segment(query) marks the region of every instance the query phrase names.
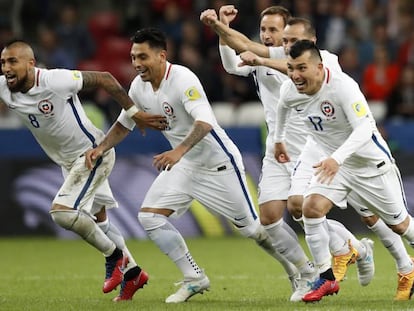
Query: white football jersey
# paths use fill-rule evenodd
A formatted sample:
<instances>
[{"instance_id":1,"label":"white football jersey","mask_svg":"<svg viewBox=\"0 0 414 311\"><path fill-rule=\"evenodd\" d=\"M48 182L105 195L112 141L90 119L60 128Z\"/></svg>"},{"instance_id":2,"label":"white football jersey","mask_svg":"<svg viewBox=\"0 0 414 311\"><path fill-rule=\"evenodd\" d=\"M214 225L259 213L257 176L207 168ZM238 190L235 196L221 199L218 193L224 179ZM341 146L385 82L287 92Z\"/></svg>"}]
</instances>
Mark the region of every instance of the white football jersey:
<instances>
[{"instance_id":1,"label":"white football jersey","mask_svg":"<svg viewBox=\"0 0 414 311\"><path fill-rule=\"evenodd\" d=\"M254 79L258 96L263 106L268 131L268 135L266 139L266 157L274 160L274 143L273 141L276 117L276 110L279 97L279 90L282 83L289 77L277 70L264 66L245 66L239 67L237 66L241 61L240 57L236 55L235 51L229 47L220 45L220 52L224 68L230 73L245 76L252 75ZM303 123L297 115L292 113L289 119L286 130L286 143L288 147L292 152L292 156L300 154L302 148L305 143L307 134ZM274 58L286 58L284 52L283 55L279 55Z\"/></svg>"},{"instance_id":2,"label":"white football jersey","mask_svg":"<svg viewBox=\"0 0 414 311\"><path fill-rule=\"evenodd\" d=\"M351 155L344 157L343 168L355 175L362 176L373 176L381 174L394 162L388 147L377 128L365 98L356 82L343 72L333 71L325 67L325 80L320 90L312 96L298 93L294 84L290 79L283 83L281 89L281 104L297 112L305 123L309 133L310 132L325 156L330 156L348 140L351 134L356 128L367 120L369 121L368 130L369 138L364 142L356 144L352 147L347 145L346 153Z\"/></svg>"},{"instance_id":3,"label":"white football jersey","mask_svg":"<svg viewBox=\"0 0 414 311\"><path fill-rule=\"evenodd\" d=\"M83 81L81 72L63 69L54 69L50 70L35 68L35 79L34 86L26 93L18 92L14 93L9 90L4 76L0 76L0 98L8 107L18 115L23 123L32 133L42 148L53 161L64 168L69 169L74 161L86 151L101 141L104 135L102 131L96 128L86 116L77 95L82 86Z\"/></svg>"},{"instance_id":4,"label":"white football jersey","mask_svg":"<svg viewBox=\"0 0 414 311\"><path fill-rule=\"evenodd\" d=\"M129 94L139 109L152 114L159 114L167 117L168 127L163 133L173 148L180 144L191 131L195 120L203 121L212 125L213 129L198 143L188 152L184 156L180 161L186 161L188 165L209 169L214 169L223 163L236 161L237 165L242 165L241 154L235 145L230 139L222 128L218 124L202 86L195 74L185 67L167 62L167 70L158 90L154 91L150 82L144 82L139 75L132 81ZM130 119L123 110L118 118L118 120L122 125L131 130L135 127L135 122Z\"/></svg>"}]
</instances>

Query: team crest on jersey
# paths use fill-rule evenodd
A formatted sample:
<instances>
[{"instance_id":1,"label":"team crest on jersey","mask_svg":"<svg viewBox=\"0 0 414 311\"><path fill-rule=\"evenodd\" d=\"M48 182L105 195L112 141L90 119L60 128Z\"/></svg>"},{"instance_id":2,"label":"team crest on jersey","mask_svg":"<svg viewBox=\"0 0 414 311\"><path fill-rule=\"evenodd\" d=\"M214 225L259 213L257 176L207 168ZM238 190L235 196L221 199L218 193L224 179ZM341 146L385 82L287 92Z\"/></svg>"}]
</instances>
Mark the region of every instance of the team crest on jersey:
<instances>
[{"instance_id":1,"label":"team crest on jersey","mask_svg":"<svg viewBox=\"0 0 414 311\"><path fill-rule=\"evenodd\" d=\"M321 110L323 114L327 117L332 117L334 115L335 111L334 106L330 103L327 101L323 101L321 105Z\"/></svg>"},{"instance_id":2,"label":"team crest on jersey","mask_svg":"<svg viewBox=\"0 0 414 311\"><path fill-rule=\"evenodd\" d=\"M173 116L174 112L174 111L171 105L166 102L163 102L162 106L163 108L164 113L168 116L170 117Z\"/></svg>"},{"instance_id":3,"label":"team crest on jersey","mask_svg":"<svg viewBox=\"0 0 414 311\"><path fill-rule=\"evenodd\" d=\"M46 116L51 116L54 108L52 103L48 100L43 100L38 103L38 107L39 111L45 115Z\"/></svg>"},{"instance_id":4,"label":"team crest on jersey","mask_svg":"<svg viewBox=\"0 0 414 311\"><path fill-rule=\"evenodd\" d=\"M366 109L362 102L356 102L352 104L352 106L354 111L358 117L361 117L367 114Z\"/></svg>"},{"instance_id":5,"label":"team crest on jersey","mask_svg":"<svg viewBox=\"0 0 414 311\"><path fill-rule=\"evenodd\" d=\"M197 89L193 86L194 87L191 87L185 91L185 94L189 100L195 100L200 98L201 96Z\"/></svg>"}]
</instances>

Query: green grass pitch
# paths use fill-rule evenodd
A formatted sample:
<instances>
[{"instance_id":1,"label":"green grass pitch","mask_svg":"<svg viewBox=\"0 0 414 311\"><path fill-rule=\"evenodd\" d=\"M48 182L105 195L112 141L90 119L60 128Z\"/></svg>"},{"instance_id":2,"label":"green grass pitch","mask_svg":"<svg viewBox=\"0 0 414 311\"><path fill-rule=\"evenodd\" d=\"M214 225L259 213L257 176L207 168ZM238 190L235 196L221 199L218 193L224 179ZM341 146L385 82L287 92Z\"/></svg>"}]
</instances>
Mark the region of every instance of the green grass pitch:
<instances>
[{"instance_id":1,"label":"green grass pitch","mask_svg":"<svg viewBox=\"0 0 414 311\"><path fill-rule=\"evenodd\" d=\"M107 294L101 292L104 275L104 257L81 240L59 240L52 238L0 238L0 310L37 311L97 310L101 311L112 310L172 310L176 311L185 310L414 310L414 301L398 302L393 301L397 283L396 267L393 260L378 240L374 238L376 273L370 285L362 288L358 283L355 264L349 268L346 281L341 282L340 294L327 297L317 304L289 303L290 285L280 265L258 247L250 240L239 237L225 237L223 238L208 238L186 239L193 256L201 267L205 269L211 281L211 290L202 295L195 295L187 303L171 305L164 304L164 299L176 290L174 283L180 280L181 276L174 264L149 241L130 240L127 244L138 262L150 275L149 283L142 289L137 292L132 301L117 303L111 301L118 291ZM301 243L305 245L302 236Z\"/></svg>"}]
</instances>

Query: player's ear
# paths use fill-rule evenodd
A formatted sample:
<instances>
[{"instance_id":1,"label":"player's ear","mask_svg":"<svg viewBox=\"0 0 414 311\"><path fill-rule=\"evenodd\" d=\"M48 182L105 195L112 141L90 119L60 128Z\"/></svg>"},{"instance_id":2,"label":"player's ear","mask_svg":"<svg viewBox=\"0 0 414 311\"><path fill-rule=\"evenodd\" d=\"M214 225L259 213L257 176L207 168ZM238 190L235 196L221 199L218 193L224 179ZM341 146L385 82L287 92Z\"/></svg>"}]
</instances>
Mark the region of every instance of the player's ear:
<instances>
[{"instance_id":1,"label":"player's ear","mask_svg":"<svg viewBox=\"0 0 414 311\"><path fill-rule=\"evenodd\" d=\"M161 50L160 53L160 57L162 61L166 61L167 59L167 51L165 50Z\"/></svg>"}]
</instances>

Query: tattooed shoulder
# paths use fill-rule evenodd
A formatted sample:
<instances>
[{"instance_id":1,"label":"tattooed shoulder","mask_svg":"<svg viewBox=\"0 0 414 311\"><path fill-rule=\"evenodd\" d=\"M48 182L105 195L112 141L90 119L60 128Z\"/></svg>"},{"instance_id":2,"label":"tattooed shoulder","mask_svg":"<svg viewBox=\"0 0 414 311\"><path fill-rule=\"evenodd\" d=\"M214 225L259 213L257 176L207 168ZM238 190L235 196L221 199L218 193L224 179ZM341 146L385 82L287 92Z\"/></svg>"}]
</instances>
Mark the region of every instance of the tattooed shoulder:
<instances>
[{"instance_id":1,"label":"tattooed shoulder","mask_svg":"<svg viewBox=\"0 0 414 311\"><path fill-rule=\"evenodd\" d=\"M98 82L99 78L99 73L97 72L88 71L84 71L82 72L83 80L83 88L87 88L96 87L100 84Z\"/></svg>"}]
</instances>

